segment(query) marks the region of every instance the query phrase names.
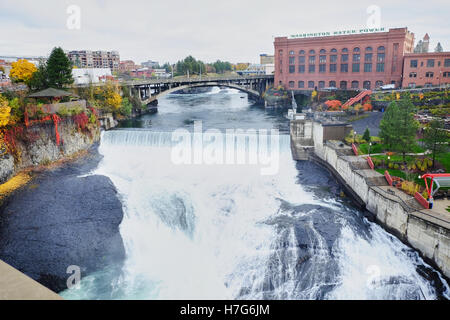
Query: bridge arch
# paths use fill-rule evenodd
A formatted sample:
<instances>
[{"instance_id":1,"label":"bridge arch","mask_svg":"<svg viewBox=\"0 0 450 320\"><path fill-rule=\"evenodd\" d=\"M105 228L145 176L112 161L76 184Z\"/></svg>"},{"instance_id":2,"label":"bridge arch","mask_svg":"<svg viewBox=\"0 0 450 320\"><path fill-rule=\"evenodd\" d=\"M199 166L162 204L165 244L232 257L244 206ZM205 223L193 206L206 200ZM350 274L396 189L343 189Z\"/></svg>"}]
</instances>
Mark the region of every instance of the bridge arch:
<instances>
[{"instance_id":1,"label":"bridge arch","mask_svg":"<svg viewBox=\"0 0 450 320\"><path fill-rule=\"evenodd\" d=\"M257 101L259 101L261 97L259 92L255 90L250 89L240 85L228 83L207 82L205 83L200 83L183 85L176 87L171 88L160 93L156 95L152 96L152 98L158 99L168 94L176 92L181 90L193 88L208 87L225 87L238 90L242 92L246 93L252 98Z\"/></svg>"}]
</instances>

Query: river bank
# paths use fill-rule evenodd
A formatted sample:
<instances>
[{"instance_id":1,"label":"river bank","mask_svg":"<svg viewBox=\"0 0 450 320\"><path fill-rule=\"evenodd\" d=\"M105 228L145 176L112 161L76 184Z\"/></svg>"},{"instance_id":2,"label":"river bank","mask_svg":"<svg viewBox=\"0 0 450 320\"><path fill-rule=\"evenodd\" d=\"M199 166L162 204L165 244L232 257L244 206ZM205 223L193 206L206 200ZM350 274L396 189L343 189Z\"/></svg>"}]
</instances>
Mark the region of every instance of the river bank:
<instances>
[{"instance_id":1,"label":"river bank","mask_svg":"<svg viewBox=\"0 0 450 320\"><path fill-rule=\"evenodd\" d=\"M97 149L98 145L93 145L85 156L63 165L40 173L25 187L15 192L5 200L0 208L0 259L57 293L67 288L66 282L70 274L66 273L69 266L79 266L82 277L105 266L118 265L123 261L125 254L124 246L118 229L123 217L122 205L117 196L117 192L111 181L103 176L84 176L96 167L101 159Z\"/></svg>"}]
</instances>

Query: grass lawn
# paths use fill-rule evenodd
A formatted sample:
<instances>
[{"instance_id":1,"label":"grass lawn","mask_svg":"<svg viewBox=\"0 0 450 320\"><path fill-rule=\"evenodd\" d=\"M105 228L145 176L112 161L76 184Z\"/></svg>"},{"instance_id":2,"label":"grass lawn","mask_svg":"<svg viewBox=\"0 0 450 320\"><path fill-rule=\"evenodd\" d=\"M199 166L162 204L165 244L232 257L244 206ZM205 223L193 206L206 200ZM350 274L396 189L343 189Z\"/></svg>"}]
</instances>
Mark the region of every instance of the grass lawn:
<instances>
[{"instance_id":1,"label":"grass lawn","mask_svg":"<svg viewBox=\"0 0 450 320\"><path fill-rule=\"evenodd\" d=\"M373 144L370 149L370 153L373 154L384 153L382 152L388 151L388 149L386 145L382 144ZM359 150L360 150L362 154L368 154L369 148L369 144L360 144L359 146ZM410 153L424 153L426 150L418 145L415 145Z\"/></svg>"},{"instance_id":2,"label":"grass lawn","mask_svg":"<svg viewBox=\"0 0 450 320\"><path fill-rule=\"evenodd\" d=\"M376 171L384 175L385 171L387 170L391 176L399 177L405 179L405 180L409 180L406 175L402 170L388 169L376 169ZM414 174L416 175L413 175L415 183L420 185L425 188L425 184L423 179L418 179L419 175L418 174Z\"/></svg>"}]
</instances>

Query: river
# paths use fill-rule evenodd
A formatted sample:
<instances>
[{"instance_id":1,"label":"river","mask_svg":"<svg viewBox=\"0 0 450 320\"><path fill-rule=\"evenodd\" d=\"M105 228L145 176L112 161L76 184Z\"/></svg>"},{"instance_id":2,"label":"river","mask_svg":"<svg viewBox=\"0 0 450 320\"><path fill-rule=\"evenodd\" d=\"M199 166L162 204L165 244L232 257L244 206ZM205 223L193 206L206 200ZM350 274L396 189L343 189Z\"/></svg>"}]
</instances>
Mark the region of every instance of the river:
<instances>
[{"instance_id":1,"label":"river","mask_svg":"<svg viewBox=\"0 0 450 320\"><path fill-rule=\"evenodd\" d=\"M91 173L108 176L118 190L125 214L120 230L126 248L126 260L122 268L107 268L84 277L79 286L60 293L66 299L327 299L437 299L449 297L449 287L441 275L422 260L419 254L385 231L378 225L367 220L362 212L353 207L350 201L339 196L341 189L327 172L310 162L294 162L290 154L287 111L269 111L251 104L246 95L235 90L214 88L209 93L184 95L172 94L160 100L158 113L125 123L119 129L103 133L99 150L103 158L98 167ZM200 158L195 162L195 149L192 163L174 161L173 131L177 129L186 136L191 131L192 141L222 141L228 146L228 141L236 142L231 150L246 156L247 162L239 164L233 163L211 164ZM261 145L268 140L266 154L276 152L276 173L262 174L269 164L263 160ZM254 135L249 135L243 140L234 140L240 133L234 135L226 129L253 129L260 148L252 149L248 144ZM219 160L222 155L212 152L211 157Z\"/></svg>"}]
</instances>

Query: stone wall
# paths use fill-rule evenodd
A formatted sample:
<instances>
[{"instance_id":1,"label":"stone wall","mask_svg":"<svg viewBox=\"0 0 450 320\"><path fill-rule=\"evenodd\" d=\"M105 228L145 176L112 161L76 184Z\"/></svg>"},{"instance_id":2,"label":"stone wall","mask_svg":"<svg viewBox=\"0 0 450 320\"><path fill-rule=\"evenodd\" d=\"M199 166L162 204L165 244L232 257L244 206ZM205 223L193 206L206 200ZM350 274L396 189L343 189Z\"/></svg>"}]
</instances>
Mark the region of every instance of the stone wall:
<instances>
[{"instance_id":1,"label":"stone wall","mask_svg":"<svg viewBox=\"0 0 450 320\"><path fill-rule=\"evenodd\" d=\"M69 157L81 151L86 150L95 142L100 140L100 129L98 128L89 131L80 131L75 123L71 119L67 119L59 123L58 130L61 141L60 145L57 145L56 138L55 127L53 123L49 123L37 124L25 130L25 134L26 138L19 138L17 142L17 147L18 151L16 160L12 155L7 154L0 158L0 183L4 183L9 179L17 172L25 168L46 164Z\"/></svg>"},{"instance_id":2,"label":"stone wall","mask_svg":"<svg viewBox=\"0 0 450 320\"><path fill-rule=\"evenodd\" d=\"M321 145L315 140L317 156L327 163L364 202L367 210L374 214L377 221L387 229L419 251L442 271L446 277L450 279L450 224L444 222L434 221L426 216L426 212L410 204L414 201L413 196L402 199L385 191L382 187L387 185L382 175L372 170L368 170L367 162L363 158L347 155L351 152L351 147L338 147L338 143L329 142ZM318 133L320 125L316 125L314 131Z\"/></svg>"}]
</instances>

